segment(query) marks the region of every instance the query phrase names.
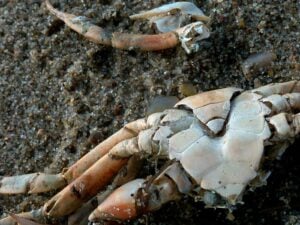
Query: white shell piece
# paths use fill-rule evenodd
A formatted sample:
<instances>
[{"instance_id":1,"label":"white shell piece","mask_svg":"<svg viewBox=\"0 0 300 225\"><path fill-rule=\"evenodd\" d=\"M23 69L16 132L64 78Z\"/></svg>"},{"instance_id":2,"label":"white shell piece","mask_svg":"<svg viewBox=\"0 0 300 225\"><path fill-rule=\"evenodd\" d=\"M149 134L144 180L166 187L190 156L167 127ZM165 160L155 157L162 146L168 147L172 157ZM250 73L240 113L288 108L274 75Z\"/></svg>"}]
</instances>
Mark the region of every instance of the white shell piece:
<instances>
[{"instance_id":1,"label":"white shell piece","mask_svg":"<svg viewBox=\"0 0 300 225\"><path fill-rule=\"evenodd\" d=\"M201 182L201 187L205 189L214 190L224 197L228 199L232 199L234 201L241 193L250 180L252 180L257 174L254 169L244 164L244 162L226 161L219 166L214 170L206 174L203 178Z\"/></svg>"},{"instance_id":2,"label":"white shell piece","mask_svg":"<svg viewBox=\"0 0 300 225\"><path fill-rule=\"evenodd\" d=\"M148 116L147 120L147 124L149 127L153 127L158 126L158 123L159 125L161 118L167 113L163 112L156 112L158 113L154 113Z\"/></svg>"},{"instance_id":3,"label":"white shell piece","mask_svg":"<svg viewBox=\"0 0 300 225\"><path fill-rule=\"evenodd\" d=\"M290 110L290 106L286 99L282 96L277 94L276 95L272 95L267 97L261 100L264 102L268 102L272 104L272 109L277 113L281 112L288 111Z\"/></svg>"},{"instance_id":4,"label":"white shell piece","mask_svg":"<svg viewBox=\"0 0 300 225\"><path fill-rule=\"evenodd\" d=\"M185 98L178 102L175 106L176 107L181 106L185 106L193 110L197 108L205 106L211 104L218 103L230 100L234 94L241 91L241 89L235 88L230 87L230 88L219 89L205 92Z\"/></svg>"},{"instance_id":5,"label":"white shell piece","mask_svg":"<svg viewBox=\"0 0 300 225\"><path fill-rule=\"evenodd\" d=\"M219 165L222 161L222 156L220 151L221 147L219 141L212 139L207 136L203 136L195 142L185 151L181 154L177 154L177 158L181 163L186 171L200 184L203 177L206 173L212 170Z\"/></svg>"},{"instance_id":6,"label":"white shell piece","mask_svg":"<svg viewBox=\"0 0 300 225\"><path fill-rule=\"evenodd\" d=\"M182 173L182 169L179 165L179 163L174 163L165 170L165 172L176 184L178 188L178 189L181 193L188 194L191 190L193 185L192 184L185 173Z\"/></svg>"},{"instance_id":7,"label":"white shell piece","mask_svg":"<svg viewBox=\"0 0 300 225\"><path fill-rule=\"evenodd\" d=\"M201 129L195 128L189 128L191 129L184 130L172 136L169 140L169 149L170 159L176 158L179 159L177 156L184 151L201 137L205 134L203 132Z\"/></svg>"},{"instance_id":8,"label":"white shell piece","mask_svg":"<svg viewBox=\"0 0 300 225\"><path fill-rule=\"evenodd\" d=\"M234 107L235 108L234 112L231 112L235 114L235 116L242 117L252 116L256 116L261 113L263 109L263 105L265 105L257 101L258 100L262 97L261 96L257 94L248 92L244 92L235 99L233 108ZM271 112L269 109L268 112Z\"/></svg>"},{"instance_id":9,"label":"white shell piece","mask_svg":"<svg viewBox=\"0 0 300 225\"><path fill-rule=\"evenodd\" d=\"M262 156L264 148L264 141L270 137L271 132L265 118L271 111L265 104L260 102L261 96L251 92L245 92L241 94L232 101L230 113L226 109L230 106L229 101L235 90L222 89L226 92L222 94L222 90L212 92L215 96L210 96L210 103L204 99L199 100L192 98L183 100L177 104L184 103L200 113L194 115L198 118L211 118L202 113L200 104L202 104L205 111L209 112L209 107L218 109L224 106L225 110L223 114L219 110L220 116L224 116L230 115L226 124L224 135L219 137L215 136L211 137L204 133L201 135L197 135L202 128L194 122L190 129L178 133L172 136L169 140L169 150L170 158L175 158L180 161L184 169L200 184L202 188L214 191L234 203L250 181L256 176ZM223 119L212 119L206 124L211 129L216 131L222 127ZM212 112L211 117L217 116L218 112ZM220 96L219 100L216 96ZM205 93L201 95L205 96Z\"/></svg>"},{"instance_id":10,"label":"white shell piece","mask_svg":"<svg viewBox=\"0 0 300 225\"><path fill-rule=\"evenodd\" d=\"M251 116L253 115L245 116L240 116L238 113L238 116L235 112L235 114L233 114L231 118L232 118L230 125L229 123L230 129L239 130L246 132L257 134L261 134L262 130L263 131L265 124L265 119L262 117L257 118L257 116Z\"/></svg>"},{"instance_id":11,"label":"white shell piece","mask_svg":"<svg viewBox=\"0 0 300 225\"><path fill-rule=\"evenodd\" d=\"M160 141L167 138L168 137L172 134L173 134L172 130L167 126L161 126L155 133L153 137L153 140L156 141Z\"/></svg>"},{"instance_id":12,"label":"white shell piece","mask_svg":"<svg viewBox=\"0 0 300 225\"><path fill-rule=\"evenodd\" d=\"M157 29L161 32L167 32L175 30L181 27L183 22L191 19L188 17L192 17L196 19L201 20L207 21L208 19L200 9L196 7L193 3L189 2L174 2L176 3L167 4L154 9L137 14L131 16L130 19L149 19L151 22L156 24Z\"/></svg>"},{"instance_id":13,"label":"white shell piece","mask_svg":"<svg viewBox=\"0 0 300 225\"><path fill-rule=\"evenodd\" d=\"M166 110L167 113L166 114L162 119L160 123L163 126L169 126L171 130L175 133L189 128L192 123L194 119L194 117L191 113L184 110L174 109L170 110Z\"/></svg>"},{"instance_id":14,"label":"white shell piece","mask_svg":"<svg viewBox=\"0 0 300 225\"><path fill-rule=\"evenodd\" d=\"M139 135L138 136L138 146L141 151L146 153L149 154L153 154L155 149L153 149L152 140L153 135L155 134L156 130L155 128L151 128L149 129L140 131Z\"/></svg>"},{"instance_id":15,"label":"white shell piece","mask_svg":"<svg viewBox=\"0 0 300 225\"><path fill-rule=\"evenodd\" d=\"M199 46L198 42L201 40L208 38L210 36L210 32L208 28L208 27L201 22L195 22L187 25L181 28L179 28L175 30L179 37L180 43L181 41L181 45L185 50L187 54L189 54L193 52L197 52L199 50Z\"/></svg>"},{"instance_id":16,"label":"white shell piece","mask_svg":"<svg viewBox=\"0 0 300 225\"><path fill-rule=\"evenodd\" d=\"M288 123L286 118L286 114L285 113L281 113L271 117L270 120L270 124L271 124L275 127L276 131L279 135L279 137L285 138L286 137L290 136L294 136L294 134Z\"/></svg>"},{"instance_id":17,"label":"white shell piece","mask_svg":"<svg viewBox=\"0 0 300 225\"><path fill-rule=\"evenodd\" d=\"M224 102L216 103L207 105L202 107L197 108L193 110L194 113L197 117L202 123L206 123L210 121L212 119L219 118L226 119L227 116L230 109L230 101L226 101Z\"/></svg>"},{"instance_id":18,"label":"white shell piece","mask_svg":"<svg viewBox=\"0 0 300 225\"><path fill-rule=\"evenodd\" d=\"M159 31L164 33L165 32L169 32L178 29L182 23L182 18L179 16L166 16L162 18L159 18L156 20L152 22L155 23L156 26Z\"/></svg>"},{"instance_id":19,"label":"white shell piece","mask_svg":"<svg viewBox=\"0 0 300 225\"><path fill-rule=\"evenodd\" d=\"M246 165L257 170L263 153L264 147L263 138L259 135L241 131L242 130L232 130L227 132L223 139L224 139L222 150L223 155L225 160L233 162L241 162Z\"/></svg>"},{"instance_id":20,"label":"white shell piece","mask_svg":"<svg viewBox=\"0 0 300 225\"><path fill-rule=\"evenodd\" d=\"M161 126L156 132L153 137L153 141L155 141L159 142L159 150L158 155L161 156L168 156L168 148L169 144L168 141L168 137L172 135L173 133L173 131L169 128L171 127L165 126Z\"/></svg>"},{"instance_id":21,"label":"white shell piece","mask_svg":"<svg viewBox=\"0 0 300 225\"><path fill-rule=\"evenodd\" d=\"M290 81L288 82L275 84L271 84L254 89L252 92L257 93L263 96L264 97L269 96L273 94L281 94L293 92L300 92L300 82L298 81Z\"/></svg>"},{"instance_id":22,"label":"white shell piece","mask_svg":"<svg viewBox=\"0 0 300 225\"><path fill-rule=\"evenodd\" d=\"M212 120L207 123L207 127L215 134L217 134L222 130L225 123L225 120L223 119L216 119Z\"/></svg>"},{"instance_id":23,"label":"white shell piece","mask_svg":"<svg viewBox=\"0 0 300 225\"><path fill-rule=\"evenodd\" d=\"M296 110L300 110L300 93L291 93L289 94L285 94L284 96L287 100L288 98L288 101L293 109Z\"/></svg>"},{"instance_id":24,"label":"white shell piece","mask_svg":"<svg viewBox=\"0 0 300 225\"><path fill-rule=\"evenodd\" d=\"M166 113L166 115L162 118L161 123L164 124L164 123L176 121L182 119L180 118L184 118L190 114L188 112L184 110L174 109L170 109L165 111Z\"/></svg>"},{"instance_id":25,"label":"white shell piece","mask_svg":"<svg viewBox=\"0 0 300 225\"><path fill-rule=\"evenodd\" d=\"M168 125L173 132L176 133L178 132L189 128L195 119L193 116L186 116L186 117L179 119L181 120L174 121L169 123Z\"/></svg>"}]
</instances>

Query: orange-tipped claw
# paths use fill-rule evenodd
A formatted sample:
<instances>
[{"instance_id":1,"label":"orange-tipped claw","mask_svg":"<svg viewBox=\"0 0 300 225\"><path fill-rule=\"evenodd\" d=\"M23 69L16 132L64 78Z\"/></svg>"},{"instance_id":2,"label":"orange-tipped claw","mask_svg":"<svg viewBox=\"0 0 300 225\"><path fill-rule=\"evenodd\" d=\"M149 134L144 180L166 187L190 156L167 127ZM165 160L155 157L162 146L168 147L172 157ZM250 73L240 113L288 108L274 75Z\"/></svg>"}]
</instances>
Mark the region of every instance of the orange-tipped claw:
<instances>
[{"instance_id":1,"label":"orange-tipped claw","mask_svg":"<svg viewBox=\"0 0 300 225\"><path fill-rule=\"evenodd\" d=\"M136 194L139 188L141 188L144 182L144 179L136 179L122 186L117 189L101 204L93 211L89 217L89 221L111 220L118 221L123 221L129 219L135 218L137 216L136 203Z\"/></svg>"},{"instance_id":2,"label":"orange-tipped claw","mask_svg":"<svg viewBox=\"0 0 300 225\"><path fill-rule=\"evenodd\" d=\"M147 181L143 179L137 179L130 182L122 186L117 189L105 200L92 213L89 217L89 221L95 222L104 220L121 221L133 219L141 214L157 210L164 204L170 201L179 199L181 196L174 181L167 176L161 175L153 180L151 179Z\"/></svg>"}]
</instances>

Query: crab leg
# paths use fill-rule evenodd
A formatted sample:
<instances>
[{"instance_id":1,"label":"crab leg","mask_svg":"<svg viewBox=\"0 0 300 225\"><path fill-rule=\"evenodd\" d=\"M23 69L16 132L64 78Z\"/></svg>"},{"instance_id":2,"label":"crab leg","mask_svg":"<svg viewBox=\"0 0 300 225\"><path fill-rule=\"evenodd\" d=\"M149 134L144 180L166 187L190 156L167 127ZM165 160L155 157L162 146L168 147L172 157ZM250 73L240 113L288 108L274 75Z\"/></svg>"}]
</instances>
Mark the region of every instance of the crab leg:
<instances>
[{"instance_id":1,"label":"crab leg","mask_svg":"<svg viewBox=\"0 0 300 225\"><path fill-rule=\"evenodd\" d=\"M143 161L140 157L133 155L135 156L130 157L127 164L120 170L118 174L114 179L111 185L108 186L105 191L98 194L98 196L92 199L86 203L84 205L71 215L69 216L68 221L68 225L83 225L88 224L88 217L91 212L96 208L98 204L102 203L116 188L134 179L139 171L143 163Z\"/></svg>"},{"instance_id":2,"label":"crab leg","mask_svg":"<svg viewBox=\"0 0 300 225\"><path fill-rule=\"evenodd\" d=\"M146 181L143 179L136 179L122 186L115 191L101 204L92 213L89 217L89 220L93 222L104 220L122 221L134 218L141 214L157 210L164 204L170 201L177 200L181 197L182 194L187 193L191 190L192 184L187 180L186 174L179 166L176 161L158 176Z\"/></svg>"},{"instance_id":3,"label":"crab leg","mask_svg":"<svg viewBox=\"0 0 300 225\"><path fill-rule=\"evenodd\" d=\"M146 119L142 118L127 124L117 132L104 141L102 142L93 149L79 160L72 166L63 174L65 178L69 183L78 177L98 160L102 157L107 153L109 152L109 150L119 143L127 139L129 139L138 135L140 131L145 129L148 127Z\"/></svg>"},{"instance_id":4,"label":"crab leg","mask_svg":"<svg viewBox=\"0 0 300 225\"><path fill-rule=\"evenodd\" d=\"M260 87L253 90L252 91L252 92L257 93L265 97L276 94L280 94L280 95L284 94L293 93L300 93L300 81L294 80L295 81L290 81L288 82L271 84Z\"/></svg>"},{"instance_id":5,"label":"crab leg","mask_svg":"<svg viewBox=\"0 0 300 225\"><path fill-rule=\"evenodd\" d=\"M41 173L36 173L2 178L0 181L0 194L8 194L31 193L39 193L57 189L64 187L67 183L71 183L75 179L78 177L98 160L108 152L113 146L122 141L135 136L140 132L138 131L145 129L147 126L145 119L140 119L129 123L117 132L98 145L68 169L64 172L59 174L54 175Z\"/></svg>"},{"instance_id":6,"label":"crab leg","mask_svg":"<svg viewBox=\"0 0 300 225\"><path fill-rule=\"evenodd\" d=\"M166 49L174 47L179 44L179 40L177 34L173 32L166 33L153 35L143 35L120 33L112 33L102 28L92 24L87 18L80 16L75 16L75 15L62 12L56 9L50 4L49 0L46 0L46 5L49 11L58 18L63 21L68 26L73 30L82 35L86 38L96 43L110 46L122 49L138 49L146 51L154 51Z\"/></svg>"},{"instance_id":7,"label":"crab leg","mask_svg":"<svg viewBox=\"0 0 300 225\"><path fill-rule=\"evenodd\" d=\"M118 172L127 161L129 159L114 159L107 155L105 155L79 177L57 194L44 205L44 210L45 214L50 216L57 217L67 215L73 212L81 206L85 202L98 193L103 187L107 185Z\"/></svg>"},{"instance_id":8,"label":"crab leg","mask_svg":"<svg viewBox=\"0 0 300 225\"><path fill-rule=\"evenodd\" d=\"M44 205L44 210L45 214L53 217L57 217L67 215L73 212L80 207L83 203L87 201L94 196L107 185L109 184L112 179L128 161L129 157L116 157L108 153L101 158L86 171L66 187L62 191L57 194ZM136 175L130 173L125 176L121 176L117 178L115 182L121 184L119 183L125 182L129 179ZM132 165L133 167L137 165ZM122 182L122 178L124 179Z\"/></svg>"},{"instance_id":9,"label":"crab leg","mask_svg":"<svg viewBox=\"0 0 300 225\"><path fill-rule=\"evenodd\" d=\"M31 210L33 211L17 214L16 214L17 216L28 219L35 221L39 221L42 222L44 220L43 211L42 209L38 209L36 210ZM18 223L10 216L9 216L5 218L0 220L0 224L3 225L17 225Z\"/></svg>"},{"instance_id":10,"label":"crab leg","mask_svg":"<svg viewBox=\"0 0 300 225\"><path fill-rule=\"evenodd\" d=\"M85 172L47 202L44 206L42 210L42 215L53 217L58 217L68 215L73 212L77 209L85 202L95 195L112 180L112 179L127 162L128 158L115 159L111 157L106 154ZM8 218L4 218L0 223L2 225L11 224L7 222L12 220Z\"/></svg>"},{"instance_id":11,"label":"crab leg","mask_svg":"<svg viewBox=\"0 0 300 225\"><path fill-rule=\"evenodd\" d=\"M37 173L33 173L31 174L27 174L18 176L6 177L2 178L0 182L0 193L5 194L9 194L30 193L39 193L61 188L65 186L66 182L62 175L63 174L49 175L51 174Z\"/></svg>"}]
</instances>

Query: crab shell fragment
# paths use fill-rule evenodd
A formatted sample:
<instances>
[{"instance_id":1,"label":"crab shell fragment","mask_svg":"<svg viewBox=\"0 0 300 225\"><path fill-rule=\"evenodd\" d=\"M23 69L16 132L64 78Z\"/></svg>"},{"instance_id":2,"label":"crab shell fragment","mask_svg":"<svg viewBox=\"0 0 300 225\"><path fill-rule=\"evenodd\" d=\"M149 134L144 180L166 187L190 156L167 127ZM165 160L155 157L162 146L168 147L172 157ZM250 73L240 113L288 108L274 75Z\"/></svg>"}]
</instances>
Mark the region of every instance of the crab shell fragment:
<instances>
[{"instance_id":1,"label":"crab shell fragment","mask_svg":"<svg viewBox=\"0 0 300 225\"><path fill-rule=\"evenodd\" d=\"M110 182L108 176L112 176L123 166L127 159L137 155L143 158L158 156L166 159L169 163L156 175L148 179L128 179L125 184L115 190L101 201L99 206L89 216L89 221L110 220L125 220L134 218L143 213L159 209L166 202L179 199L182 195L197 190L200 197L204 198L205 193L215 193L229 204L235 204L240 201L246 188L254 178L259 178L262 173L260 166L265 155L271 154L266 150L270 147L272 155L277 156L300 135L300 81L291 81L284 83L272 84L248 91L244 91L238 88L227 88L205 92L183 99L176 104L175 108L152 114L148 118L138 120L127 125L116 134L95 148L99 152L100 147L106 146L109 141L113 142L109 149L107 154L103 156L83 174L73 181L64 189L45 204L43 214L56 217L70 214L83 204L78 200L84 193L85 187L92 187L83 199L85 202ZM8 188L12 189L18 186L18 177L1 179L0 193L4 193ZM86 176L89 172L99 178L86 180L80 178ZM84 162L86 156L95 154L94 150L77 162ZM67 191L77 188L75 194ZM70 175L70 171L64 174L65 179ZM82 167L77 164L69 169ZM15 182L6 182L5 179L11 179ZM11 223L6 223L0 220L1 225ZM94 168L100 168L96 174ZM122 132L123 139L118 136ZM100 177L104 170L104 177ZM104 181L100 185L98 180ZM99 187L95 187L96 183Z\"/></svg>"},{"instance_id":2,"label":"crab shell fragment","mask_svg":"<svg viewBox=\"0 0 300 225\"><path fill-rule=\"evenodd\" d=\"M130 19L149 19L150 23L154 23L160 32L169 32L177 29L182 27L188 23L191 23L191 18L200 21L207 22L211 19L209 17L205 16L201 9L197 8L196 5L190 2L176 2L174 3L166 4L148 11L143 12L130 16Z\"/></svg>"}]
</instances>

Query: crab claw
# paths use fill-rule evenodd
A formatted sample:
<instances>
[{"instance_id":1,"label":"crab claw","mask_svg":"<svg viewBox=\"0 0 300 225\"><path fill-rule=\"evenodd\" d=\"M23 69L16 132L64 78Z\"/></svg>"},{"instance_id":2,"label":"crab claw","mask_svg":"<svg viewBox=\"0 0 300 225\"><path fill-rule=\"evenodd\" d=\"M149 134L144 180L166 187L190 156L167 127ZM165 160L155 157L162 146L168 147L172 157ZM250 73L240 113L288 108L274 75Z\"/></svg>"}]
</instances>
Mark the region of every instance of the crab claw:
<instances>
[{"instance_id":1,"label":"crab claw","mask_svg":"<svg viewBox=\"0 0 300 225\"><path fill-rule=\"evenodd\" d=\"M142 186L145 180L141 179L136 179L120 187L115 191L101 204L93 211L89 217L89 221L93 221L94 222L100 220L123 220L135 218L137 215L136 205L136 201L135 197L137 192Z\"/></svg>"},{"instance_id":2,"label":"crab claw","mask_svg":"<svg viewBox=\"0 0 300 225\"><path fill-rule=\"evenodd\" d=\"M130 182L122 186L117 189L101 204L93 211L89 217L89 220L93 222L104 220L122 221L134 218L141 214L157 210L165 203L170 201L179 199L181 195L178 190L176 185L173 180L164 175L157 177L154 181L146 181L143 179L137 179Z\"/></svg>"}]
</instances>

